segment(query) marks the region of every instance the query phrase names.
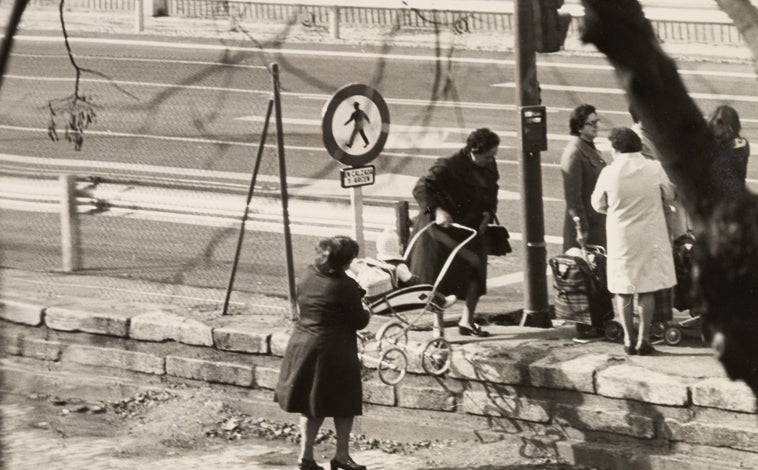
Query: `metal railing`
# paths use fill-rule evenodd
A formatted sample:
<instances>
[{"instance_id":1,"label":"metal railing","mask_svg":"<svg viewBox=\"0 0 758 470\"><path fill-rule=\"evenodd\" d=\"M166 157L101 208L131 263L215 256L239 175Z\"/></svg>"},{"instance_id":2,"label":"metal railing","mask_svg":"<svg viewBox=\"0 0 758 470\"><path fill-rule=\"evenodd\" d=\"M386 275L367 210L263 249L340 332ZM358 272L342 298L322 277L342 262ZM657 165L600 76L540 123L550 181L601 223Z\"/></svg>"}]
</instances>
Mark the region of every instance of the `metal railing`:
<instances>
[{"instance_id":1,"label":"metal railing","mask_svg":"<svg viewBox=\"0 0 758 470\"><path fill-rule=\"evenodd\" d=\"M277 0L66 0L69 9L84 8L101 10L144 11L144 15L153 16L164 15L197 18L229 18L232 23L239 21L284 24L298 23L306 26L327 28L335 39L340 36L340 25L406 28L424 30L449 28L459 35L469 32L498 32L513 33L513 3L508 1L476 0L459 1L401 0ZM697 4L694 9L656 7L653 2L645 2L645 12L661 41L683 43L737 45L743 43L739 32L726 15L713 5ZM583 9L577 1L569 1L562 9L572 14L573 19L569 34L575 35L583 16ZM33 6L57 4L56 0L31 0ZM141 31L140 19L136 19L135 30Z\"/></svg>"}]
</instances>

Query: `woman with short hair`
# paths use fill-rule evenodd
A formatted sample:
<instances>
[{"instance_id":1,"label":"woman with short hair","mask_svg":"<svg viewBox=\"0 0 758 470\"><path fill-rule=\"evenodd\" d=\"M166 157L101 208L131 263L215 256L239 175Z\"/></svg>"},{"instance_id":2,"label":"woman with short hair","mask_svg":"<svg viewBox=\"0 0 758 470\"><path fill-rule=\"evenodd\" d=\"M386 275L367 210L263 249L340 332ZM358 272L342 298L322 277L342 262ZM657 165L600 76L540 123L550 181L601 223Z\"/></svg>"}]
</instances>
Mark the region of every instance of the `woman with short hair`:
<instances>
[{"instance_id":1,"label":"woman with short hair","mask_svg":"<svg viewBox=\"0 0 758 470\"><path fill-rule=\"evenodd\" d=\"M614 152L614 161L601 171L591 197L592 206L599 212L606 214L607 252L607 279L609 291L615 294L614 302L617 314L621 317L624 330L624 349L627 354L648 355L655 351L650 341L650 334L654 309L654 293L659 290L673 287L676 283L673 258L662 205L674 199L674 189L659 162L647 159L641 154L642 144L640 137L630 128L618 127L612 130L609 137ZM635 339L633 326L634 300L636 295L640 318L638 334Z\"/></svg>"},{"instance_id":2,"label":"woman with short hair","mask_svg":"<svg viewBox=\"0 0 758 470\"><path fill-rule=\"evenodd\" d=\"M314 263L308 267L298 283L297 298L300 316L293 330L282 363L274 398L285 412L300 413L301 447L298 464L301 470L324 470L314 461L313 448L317 433L326 417L333 417L337 442L335 455L330 463L331 469L366 470L366 467L355 463L349 455L349 439L354 417L362 414L362 391L361 366L358 357L356 331L366 327L370 318L369 312L363 308L362 299L364 292L356 282L345 273L360 250L358 244L348 237L337 236L320 240L317 245Z\"/></svg>"}]
</instances>

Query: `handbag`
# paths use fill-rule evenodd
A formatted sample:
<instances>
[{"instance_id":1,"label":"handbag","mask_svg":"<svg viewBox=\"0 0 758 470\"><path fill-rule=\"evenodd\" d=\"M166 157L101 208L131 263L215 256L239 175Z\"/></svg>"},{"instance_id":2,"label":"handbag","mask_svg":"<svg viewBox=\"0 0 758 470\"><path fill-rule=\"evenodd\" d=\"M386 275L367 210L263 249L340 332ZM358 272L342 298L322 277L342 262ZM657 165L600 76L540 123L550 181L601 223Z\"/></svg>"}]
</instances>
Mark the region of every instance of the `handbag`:
<instances>
[{"instance_id":1,"label":"handbag","mask_svg":"<svg viewBox=\"0 0 758 470\"><path fill-rule=\"evenodd\" d=\"M509 242L509 233L506 227L499 224L499 221L495 215L494 224L488 224L485 231L484 238L484 247L487 255L502 256L512 252L512 249Z\"/></svg>"}]
</instances>

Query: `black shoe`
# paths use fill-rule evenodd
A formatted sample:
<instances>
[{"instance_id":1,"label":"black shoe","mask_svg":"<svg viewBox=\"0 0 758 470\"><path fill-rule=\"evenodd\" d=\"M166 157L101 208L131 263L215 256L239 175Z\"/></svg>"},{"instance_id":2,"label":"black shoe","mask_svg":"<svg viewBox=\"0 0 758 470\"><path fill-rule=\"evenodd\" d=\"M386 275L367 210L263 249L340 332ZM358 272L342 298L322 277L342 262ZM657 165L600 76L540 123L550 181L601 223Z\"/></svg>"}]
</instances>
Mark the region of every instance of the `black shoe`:
<instances>
[{"instance_id":1,"label":"black shoe","mask_svg":"<svg viewBox=\"0 0 758 470\"><path fill-rule=\"evenodd\" d=\"M629 346L624 346L624 352L628 355L635 355L637 354L637 350L635 346L633 344Z\"/></svg>"},{"instance_id":2,"label":"black shoe","mask_svg":"<svg viewBox=\"0 0 758 470\"><path fill-rule=\"evenodd\" d=\"M308 459L298 460L298 469L301 470L325 470L320 466L313 460Z\"/></svg>"},{"instance_id":3,"label":"black shoe","mask_svg":"<svg viewBox=\"0 0 758 470\"><path fill-rule=\"evenodd\" d=\"M345 462L340 462L335 459L330 460L330 464L331 470L343 469L344 470L367 470L366 466L358 464L350 458Z\"/></svg>"},{"instance_id":4,"label":"black shoe","mask_svg":"<svg viewBox=\"0 0 758 470\"><path fill-rule=\"evenodd\" d=\"M490 336L489 332L485 331L477 324L473 323L471 327L461 326L463 325L458 325L459 334L463 336L467 336L486 337Z\"/></svg>"},{"instance_id":5,"label":"black shoe","mask_svg":"<svg viewBox=\"0 0 758 470\"><path fill-rule=\"evenodd\" d=\"M653 354L657 350L647 341L642 341L640 345L637 348L637 354L641 356L644 356Z\"/></svg>"}]
</instances>

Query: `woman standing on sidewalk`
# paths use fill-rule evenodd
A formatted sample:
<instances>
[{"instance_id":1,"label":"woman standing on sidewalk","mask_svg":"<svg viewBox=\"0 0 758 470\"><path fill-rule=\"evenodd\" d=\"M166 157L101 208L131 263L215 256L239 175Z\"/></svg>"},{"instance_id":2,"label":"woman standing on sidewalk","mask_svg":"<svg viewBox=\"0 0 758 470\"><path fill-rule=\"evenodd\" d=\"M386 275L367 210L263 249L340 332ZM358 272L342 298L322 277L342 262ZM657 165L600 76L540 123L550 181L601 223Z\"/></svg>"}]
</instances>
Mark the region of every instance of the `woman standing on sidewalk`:
<instances>
[{"instance_id":1,"label":"woman standing on sidewalk","mask_svg":"<svg viewBox=\"0 0 758 470\"><path fill-rule=\"evenodd\" d=\"M361 366L358 358L356 331L367 326L371 314L363 308L361 299L364 291L345 272L359 252L358 243L347 237L337 236L320 240L317 246L314 264L307 268L298 285L298 304L300 317L292 332L283 360L274 397L284 411L300 413L301 447L298 466L302 470L324 470L314 461L313 448L317 433L326 417L334 418L337 443L335 455L330 463L331 469L366 470L366 467L355 463L349 455L349 439L354 417L362 414L362 395Z\"/></svg>"},{"instance_id":2,"label":"woman standing on sidewalk","mask_svg":"<svg viewBox=\"0 0 758 470\"><path fill-rule=\"evenodd\" d=\"M641 139L633 130L625 127L618 127L611 131L609 138L614 151L614 161L601 172L591 198L592 205L598 212L607 214L606 227L608 238L607 279L609 291L615 294L616 313L621 317L624 331L624 349L627 354L649 355L655 350L649 341L654 309L654 296L656 291L673 287L676 283L673 258L662 206L674 198L674 190L660 163L643 157ZM634 302L635 293L640 316L639 331L635 342L633 324Z\"/></svg>"}]
</instances>

